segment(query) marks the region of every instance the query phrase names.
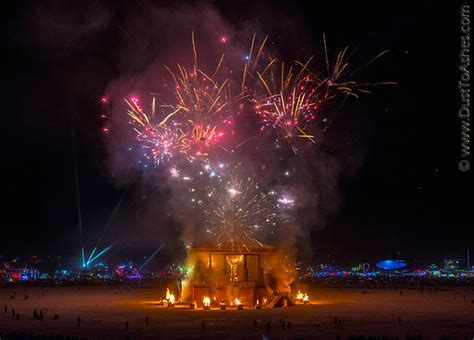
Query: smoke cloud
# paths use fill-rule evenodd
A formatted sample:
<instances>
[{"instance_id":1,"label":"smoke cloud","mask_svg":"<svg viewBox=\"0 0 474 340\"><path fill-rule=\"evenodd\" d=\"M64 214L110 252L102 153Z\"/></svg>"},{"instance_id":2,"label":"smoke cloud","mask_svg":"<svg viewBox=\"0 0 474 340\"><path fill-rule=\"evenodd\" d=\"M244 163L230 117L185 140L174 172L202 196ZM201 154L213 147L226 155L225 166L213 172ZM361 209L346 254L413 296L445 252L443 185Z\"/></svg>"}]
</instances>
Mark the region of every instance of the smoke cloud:
<instances>
[{"instance_id":1,"label":"smoke cloud","mask_svg":"<svg viewBox=\"0 0 474 340\"><path fill-rule=\"evenodd\" d=\"M228 75L232 86L238 87L242 68L254 33L260 43L265 35L257 22L250 22L243 28L239 28L224 19L211 4L192 6L152 7L128 15L121 30L119 63L122 75L109 84L106 91L109 108L111 134L106 138L109 155L108 167L116 183L122 187L139 183L135 198L141 201L140 205L141 227L147 236L162 239L178 248L188 245L204 242L208 237L202 213L197 205L190 202L189 186L170 177L168 167L145 167L137 165L136 153L128 151L136 136L130 126L123 98L139 97L145 110L149 110L153 95L159 103L166 103L172 100L169 94L170 75L163 66L175 68L177 63L190 68L193 63L193 52L191 42L191 32L195 34L199 68L212 73L222 53L227 54L221 71ZM276 150L273 142L257 135L255 119L246 107L239 106L235 109L241 111L235 129L241 140L251 139L232 153L221 153L221 159L232 167L238 166L241 179L251 175L260 183L262 190L277 189L295 198L295 205L290 209L279 209L278 225L273 229L261 233L261 241L289 250L300 249L303 256L311 256L310 230L324 226L326 221L340 204L338 181L342 168L339 161L328 150L323 131L315 131L318 137L316 145L309 142L301 143L298 152ZM267 45L273 54L285 59L285 55L278 55L278 47L272 42ZM208 185L204 182L195 186ZM298 26L293 22L291 28ZM222 37L227 41L223 45Z\"/></svg>"}]
</instances>

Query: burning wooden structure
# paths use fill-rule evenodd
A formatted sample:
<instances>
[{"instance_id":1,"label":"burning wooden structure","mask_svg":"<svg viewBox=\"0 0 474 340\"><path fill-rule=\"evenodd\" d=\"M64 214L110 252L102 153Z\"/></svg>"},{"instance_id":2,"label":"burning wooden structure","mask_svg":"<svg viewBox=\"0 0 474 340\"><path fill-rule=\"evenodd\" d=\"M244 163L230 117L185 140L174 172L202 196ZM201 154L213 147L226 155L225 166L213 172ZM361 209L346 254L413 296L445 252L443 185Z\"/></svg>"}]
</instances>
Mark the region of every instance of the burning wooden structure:
<instances>
[{"instance_id":1,"label":"burning wooden structure","mask_svg":"<svg viewBox=\"0 0 474 340\"><path fill-rule=\"evenodd\" d=\"M260 244L251 246L238 246L233 244L229 245L193 247L189 253L188 264L193 271L183 283L182 296L183 301L196 302L199 306L205 297L210 297L213 305L231 305L236 304L249 306L266 304L276 293L268 285L269 278L266 271L267 264L272 262L276 253L273 247Z\"/></svg>"}]
</instances>

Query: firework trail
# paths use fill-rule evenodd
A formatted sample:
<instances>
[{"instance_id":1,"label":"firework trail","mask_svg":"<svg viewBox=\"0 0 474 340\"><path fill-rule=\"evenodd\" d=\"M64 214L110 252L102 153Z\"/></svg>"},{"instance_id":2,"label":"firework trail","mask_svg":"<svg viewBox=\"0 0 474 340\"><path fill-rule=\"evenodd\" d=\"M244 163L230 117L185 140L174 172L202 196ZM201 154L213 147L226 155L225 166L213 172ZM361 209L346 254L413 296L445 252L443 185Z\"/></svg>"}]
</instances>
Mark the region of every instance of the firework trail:
<instances>
[{"instance_id":1,"label":"firework trail","mask_svg":"<svg viewBox=\"0 0 474 340\"><path fill-rule=\"evenodd\" d=\"M355 76L364 68L370 65L390 51L386 50L382 51L365 64L353 70L350 66L348 54L349 47L347 46L341 51L337 52L337 57L333 63L330 62L326 38L325 34L323 34L324 53L327 76L324 78L320 78L321 84L325 85L325 98L335 97L337 93L354 97L358 99L360 94L373 94L369 87L373 87L381 85L396 85L396 82L385 82L369 83L359 82L355 80Z\"/></svg>"}]
</instances>

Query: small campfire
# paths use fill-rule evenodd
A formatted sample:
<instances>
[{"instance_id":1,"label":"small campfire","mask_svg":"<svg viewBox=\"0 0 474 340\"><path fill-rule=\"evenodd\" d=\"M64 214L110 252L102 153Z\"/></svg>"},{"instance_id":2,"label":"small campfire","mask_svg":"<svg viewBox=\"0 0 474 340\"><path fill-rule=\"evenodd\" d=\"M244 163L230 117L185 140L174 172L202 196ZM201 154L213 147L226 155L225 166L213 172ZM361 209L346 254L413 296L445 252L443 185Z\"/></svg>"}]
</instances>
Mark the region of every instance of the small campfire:
<instances>
[{"instance_id":1,"label":"small campfire","mask_svg":"<svg viewBox=\"0 0 474 340\"><path fill-rule=\"evenodd\" d=\"M297 291L295 302L298 303L309 304L309 296L305 293L303 293L299 290Z\"/></svg>"},{"instance_id":2,"label":"small campfire","mask_svg":"<svg viewBox=\"0 0 474 340\"><path fill-rule=\"evenodd\" d=\"M239 298L235 298L232 303L232 305L236 306L237 308L237 309L241 310L243 309L243 305L240 300Z\"/></svg>"},{"instance_id":3,"label":"small campfire","mask_svg":"<svg viewBox=\"0 0 474 340\"><path fill-rule=\"evenodd\" d=\"M207 296L206 295L203 299L203 309L208 310L210 309L211 303L211 299Z\"/></svg>"},{"instance_id":4,"label":"small campfire","mask_svg":"<svg viewBox=\"0 0 474 340\"><path fill-rule=\"evenodd\" d=\"M164 301L163 299L163 303L167 305L169 307L174 307L175 301L175 296L173 292L172 293L168 287L166 290L166 295Z\"/></svg>"}]
</instances>

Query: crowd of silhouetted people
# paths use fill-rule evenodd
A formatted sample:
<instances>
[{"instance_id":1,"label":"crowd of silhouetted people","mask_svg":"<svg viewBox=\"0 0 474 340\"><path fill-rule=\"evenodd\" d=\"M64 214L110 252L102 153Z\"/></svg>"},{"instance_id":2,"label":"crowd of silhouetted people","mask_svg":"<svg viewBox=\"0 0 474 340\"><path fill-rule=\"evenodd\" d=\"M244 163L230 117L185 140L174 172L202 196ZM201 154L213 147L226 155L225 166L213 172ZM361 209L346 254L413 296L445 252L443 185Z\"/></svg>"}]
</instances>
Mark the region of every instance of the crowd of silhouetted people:
<instances>
[{"instance_id":1,"label":"crowd of silhouetted people","mask_svg":"<svg viewBox=\"0 0 474 340\"><path fill-rule=\"evenodd\" d=\"M116 279L105 279L83 280L74 279L66 280L51 280L40 280L18 281L4 281L0 282L0 288L9 288L42 287L63 287L86 286L106 286L129 285L139 284L143 281L120 280Z\"/></svg>"},{"instance_id":2,"label":"crowd of silhouetted people","mask_svg":"<svg viewBox=\"0 0 474 340\"><path fill-rule=\"evenodd\" d=\"M354 275L328 275L324 276L317 276L305 278L307 281L315 283L319 286L334 288L391 288L395 289L406 288L420 289L427 288L456 288L463 287L470 288L474 286L474 277L444 277L409 275L376 275L372 276Z\"/></svg>"},{"instance_id":3,"label":"crowd of silhouetted people","mask_svg":"<svg viewBox=\"0 0 474 340\"><path fill-rule=\"evenodd\" d=\"M0 339L5 340L14 340L18 339L25 340L85 340L86 338L81 337L69 336L57 335L53 334L49 334L30 333L20 332L0 331Z\"/></svg>"},{"instance_id":4,"label":"crowd of silhouetted people","mask_svg":"<svg viewBox=\"0 0 474 340\"><path fill-rule=\"evenodd\" d=\"M20 332L4 332L0 331L0 339L5 340L60 340L86 340L87 338L82 337L68 336L49 334L28 333ZM423 340L423 337L420 335L412 335L408 334L404 337L374 336L352 336L342 337L338 335L333 337L329 337L329 339L342 340ZM452 338L448 336L444 336L439 339L444 340L451 340Z\"/></svg>"}]
</instances>

